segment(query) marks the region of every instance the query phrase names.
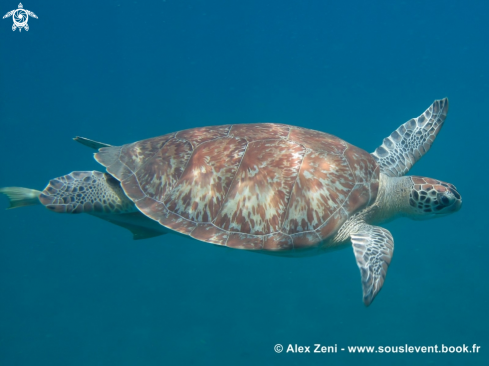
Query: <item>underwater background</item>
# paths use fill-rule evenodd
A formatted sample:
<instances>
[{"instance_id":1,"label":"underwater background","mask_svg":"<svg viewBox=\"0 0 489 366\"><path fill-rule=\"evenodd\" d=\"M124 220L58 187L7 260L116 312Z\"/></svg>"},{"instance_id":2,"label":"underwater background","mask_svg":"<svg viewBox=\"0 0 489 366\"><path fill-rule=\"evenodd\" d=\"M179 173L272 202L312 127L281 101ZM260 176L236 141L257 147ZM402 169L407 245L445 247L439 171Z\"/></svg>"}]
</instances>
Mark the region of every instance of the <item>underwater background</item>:
<instances>
[{"instance_id":1,"label":"underwater background","mask_svg":"<svg viewBox=\"0 0 489 366\"><path fill-rule=\"evenodd\" d=\"M79 135L116 146L186 128L233 123L278 122L332 133L371 153L399 125L421 114L436 99L450 97L450 109L446 123L432 149L409 173L452 182L463 197L463 207L458 213L432 221L397 220L385 225L395 237L395 252L383 289L368 309L363 304L359 272L351 248L311 258L281 258L222 248L173 234L135 242L128 231L87 215L57 215L40 206L9 210L7 197L0 196L0 365L358 365L488 365L489 249L487 241L489 50L487 46L489 3L484 1L294 1L286 0L112 1L27 1L22 4L39 18L28 17L29 31L12 31L12 17L0 21L0 187L15 186L43 189L50 179L78 170L104 170L93 159L91 150L71 140ZM405 346L481 346L479 353L451 354L357 354L339 350L351 346ZM317 354L275 353L275 344L311 346L318 343L339 348L337 353ZM17 1L1 1L1 15L17 8Z\"/></svg>"}]
</instances>

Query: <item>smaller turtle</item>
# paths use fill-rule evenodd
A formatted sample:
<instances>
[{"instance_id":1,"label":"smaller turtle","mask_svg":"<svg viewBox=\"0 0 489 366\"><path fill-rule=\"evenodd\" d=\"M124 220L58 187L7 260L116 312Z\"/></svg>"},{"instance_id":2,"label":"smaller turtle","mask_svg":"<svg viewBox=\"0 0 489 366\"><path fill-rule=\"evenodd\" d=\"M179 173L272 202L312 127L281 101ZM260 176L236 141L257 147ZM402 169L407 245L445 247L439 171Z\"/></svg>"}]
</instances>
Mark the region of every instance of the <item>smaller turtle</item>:
<instances>
[{"instance_id":1,"label":"smaller turtle","mask_svg":"<svg viewBox=\"0 0 489 366\"><path fill-rule=\"evenodd\" d=\"M27 23L28 21L29 15L37 19L38 17L33 12L23 9L23 7L22 3L19 3L18 8L11 11L4 15L3 18L4 19L9 17L12 16L14 24L12 26L12 30L15 31L18 27L19 33L23 27L27 32L29 29L29 27Z\"/></svg>"}]
</instances>

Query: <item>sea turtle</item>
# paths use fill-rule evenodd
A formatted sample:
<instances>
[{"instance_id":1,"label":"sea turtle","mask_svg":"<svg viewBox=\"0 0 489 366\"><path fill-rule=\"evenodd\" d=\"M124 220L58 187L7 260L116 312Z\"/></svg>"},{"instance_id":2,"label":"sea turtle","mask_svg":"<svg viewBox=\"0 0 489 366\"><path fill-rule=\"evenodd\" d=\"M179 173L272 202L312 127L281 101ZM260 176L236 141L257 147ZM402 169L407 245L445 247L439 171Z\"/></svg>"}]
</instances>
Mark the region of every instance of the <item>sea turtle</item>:
<instances>
[{"instance_id":1,"label":"sea turtle","mask_svg":"<svg viewBox=\"0 0 489 366\"><path fill-rule=\"evenodd\" d=\"M389 231L377 225L399 216L422 219L444 216L461 209L461 197L453 185L429 178L404 175L430 148L444 122L448 108L447 98L434 102L422 115L401 125L371 154L332 135L304 128L272 123L226 125L189 129L121 146L112 146L77 136L76 141L98 150L94 158L107 169L107 173L93 171L72 173L52 180L42 192L25 188L11 187L0 190L10 198L11 208L42 203L50 210L62 213L87 213L132 230L135 239L151 237L173 231L216 245L284 256L303 256L320 254L330 249L352 246L361 273L364 303L368 306L382 287L394 248L393 237Z\"/></svg>"},{"instance_id":2,"label":"sea turtle","mask_svg":"<svg viewBox=\"0 0 489 366\"><path fill-rule=\"evenodd\" d=\"M11 11L4 15L3 18L4 19L8 17L12 16L13 20L12 30L14 31L18 28L20 33L22 28L24 28L27 32L29 29L29 27L27 23L28 21L29 15L37 19L39 17L32 12L28 10L24 9L22 3L19 3L18 8Z\"/></svg>"}]
</instances>

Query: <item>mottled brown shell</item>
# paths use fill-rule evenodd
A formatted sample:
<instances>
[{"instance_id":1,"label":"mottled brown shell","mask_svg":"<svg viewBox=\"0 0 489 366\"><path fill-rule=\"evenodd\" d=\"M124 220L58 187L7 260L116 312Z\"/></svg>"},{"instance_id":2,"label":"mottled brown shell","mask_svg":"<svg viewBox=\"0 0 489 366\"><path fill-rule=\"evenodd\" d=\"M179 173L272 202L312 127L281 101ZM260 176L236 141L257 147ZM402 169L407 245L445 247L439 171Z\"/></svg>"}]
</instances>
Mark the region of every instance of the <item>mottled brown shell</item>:
<instances>
[{"instance_id":1,"label":"mottled brown shell","mask_svg":"<svg viewBox=\"0 0 489 366\"><path fill-rule=\"evenodd\" d=\"M278 124L256 124L214 126L186 130L117 147L101 148L95 158L120 182L127 196L132 199L141 212L168 228L200 240L229 247L252 250L283 251L316 247L333 236L349 216L375 201L378 189L379 168L370 154L332 135L308 129Z\"/></svg>"}]
</instances>

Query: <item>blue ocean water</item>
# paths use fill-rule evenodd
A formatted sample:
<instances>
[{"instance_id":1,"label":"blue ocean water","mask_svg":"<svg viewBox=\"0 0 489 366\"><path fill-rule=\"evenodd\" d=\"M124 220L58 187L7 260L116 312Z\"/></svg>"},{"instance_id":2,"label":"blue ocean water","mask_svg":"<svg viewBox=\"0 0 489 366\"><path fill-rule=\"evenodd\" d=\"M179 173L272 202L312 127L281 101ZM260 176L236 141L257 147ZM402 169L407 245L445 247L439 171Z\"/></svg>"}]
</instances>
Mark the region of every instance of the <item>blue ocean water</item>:
<instances>
[{"instance_id":1,"label":"blue ocean water","mask_svg":"<svg viewBox=\"0 0 489 366\"><path fill-rule=\"evenodd\" d=\"M454 183L463 197L463 208L453 215L429 222L400 219L386 225L395 238L395 252L383 290L368 309L362 304L360 275L351 249L311 258L288 259L220 248L173 234L134 242L129 232L87 215L56 215L39 206L0 212L0 365L359 365L486 365L489 361L488 314L489 301L486 232L487 137L489 130L486 108L489 95L487 1L430 1L228 1L91 1L73 3L29 1L22 5L39 17L28 19L29 31L12 31L12 17L0 21L0 185L43 189L49 180L76 170L102 170L87 148L71 141L77 135L116 145L192 127L233 123L280 122L332 133L370 152L403 122L422 113L436 99L450 97L448 120L430 152L409 172ZM433 353L349 353L347 346L406 346L481 346L478 353L449 354ZM337 345L337 353L317 354L275 353L274 345ZM15 1L1 1L2 15L19 6ZM0 207L8 207L7 199L1 196Z\"/></svg>"}]
</instances>

